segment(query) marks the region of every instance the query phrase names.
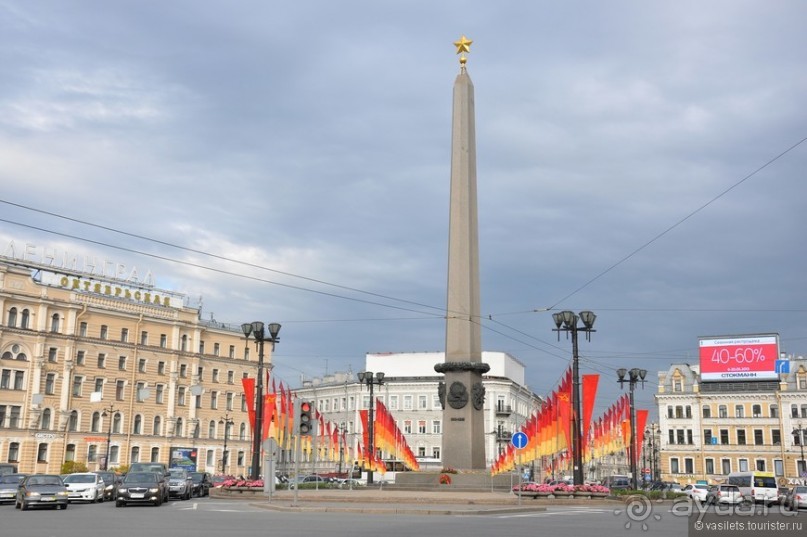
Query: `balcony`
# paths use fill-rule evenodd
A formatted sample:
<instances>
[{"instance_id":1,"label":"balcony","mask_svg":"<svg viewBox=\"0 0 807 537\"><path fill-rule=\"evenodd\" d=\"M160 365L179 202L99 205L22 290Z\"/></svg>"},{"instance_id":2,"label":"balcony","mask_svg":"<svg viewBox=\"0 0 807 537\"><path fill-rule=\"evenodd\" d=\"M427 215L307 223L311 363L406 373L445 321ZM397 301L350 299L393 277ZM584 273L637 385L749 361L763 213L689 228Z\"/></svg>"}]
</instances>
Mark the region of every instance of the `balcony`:
<instances>
[{"instance_id":1,"label":"balcony","mask_svg":"<svg viewBox=\"0 0 807 537\"><path fill-rule=\"evenodd\" d=\"M495 408L495 412L497 416L509 416L512 412L512 408L510 405L506 405L502 403L498 403Z\"/></svg>"}]
</instances>

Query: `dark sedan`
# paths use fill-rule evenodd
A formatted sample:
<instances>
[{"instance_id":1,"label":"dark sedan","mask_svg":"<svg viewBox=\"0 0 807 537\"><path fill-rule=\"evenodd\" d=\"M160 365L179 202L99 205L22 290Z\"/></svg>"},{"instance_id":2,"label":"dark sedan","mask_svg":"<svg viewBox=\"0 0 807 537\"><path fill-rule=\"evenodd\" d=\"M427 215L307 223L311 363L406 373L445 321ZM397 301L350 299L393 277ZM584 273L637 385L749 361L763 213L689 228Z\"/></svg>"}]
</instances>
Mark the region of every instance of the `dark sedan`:
<instances>
[{"instance_id":1,"label":"dark sedan","mask_svg":"<svg viewBox=\"0 0 807 537\"><path fill-rule=\"evenodd\" d=\"M104 500L108 501L112 501L116 499L117 486L120 481L121 477L117 474L113 472L102 471L94 472L104 480Z\"/></svg>"},{"instance_id":2,"label":"dark sedan","mask_svg":"<svg viewBox=\"0 0 807 537\"><path fill-rule=\"evenodd\" d=\"M63 482L62 478L58 475L35 474L28 476L21 481L16 496L15 507L24 511L32 507L48 506L58 509L66 509L68 506L68 500L69 494Z\"/></svg>"},{"instance_id":3,"label":"dark sedan","mask_svg":"<svg viewBox=\"0 0 807 537\"><path fill-rule=\"evenodd\" d=\"M193 482L192 489L192 496L198 497L209 496L209 491L213 484L212 479L210 474L206 472L191 472L191 477Z\"/></svg>"},{"instance_id":4,"label":"dark sedan","mask_svg":"<svg viewBox=\"0 0 807 537\"><path fill-rule=\"evenodd\" d=\"M116 507L122 507L132 503L145 503L157 506L161 505L163 501L163 497L159 482L158 475L152 472L134 472L126 475L119 484L117 490Z\"/></svg>"}]
</instances>

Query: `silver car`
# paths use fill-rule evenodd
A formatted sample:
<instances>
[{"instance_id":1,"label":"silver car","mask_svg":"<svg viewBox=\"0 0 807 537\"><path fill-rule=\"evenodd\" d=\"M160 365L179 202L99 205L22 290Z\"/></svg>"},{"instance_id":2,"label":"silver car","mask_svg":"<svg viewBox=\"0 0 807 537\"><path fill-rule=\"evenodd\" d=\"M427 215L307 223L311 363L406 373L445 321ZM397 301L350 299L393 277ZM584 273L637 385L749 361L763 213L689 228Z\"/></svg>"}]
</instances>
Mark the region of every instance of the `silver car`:
<instances>
[{"instance_id":1,"label":"silver car","mask_svg":"<svg viewBox=\"0 0 807 537\"><path fill-rule=\"evenodd\" d=\"M183 500L188 500L191 498L193 489L193 478L187 470L179 468L174 468L169 470L170 475L168 479L169 497L177 497Z\"/></svg>"}]
</instances>

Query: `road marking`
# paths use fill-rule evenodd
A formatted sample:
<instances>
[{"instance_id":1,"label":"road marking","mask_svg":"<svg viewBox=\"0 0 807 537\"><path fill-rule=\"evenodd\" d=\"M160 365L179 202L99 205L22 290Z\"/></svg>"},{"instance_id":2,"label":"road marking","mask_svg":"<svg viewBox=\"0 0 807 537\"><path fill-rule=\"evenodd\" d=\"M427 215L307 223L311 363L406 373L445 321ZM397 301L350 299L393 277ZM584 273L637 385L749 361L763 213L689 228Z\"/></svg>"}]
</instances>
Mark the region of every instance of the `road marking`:
<instances>
[{"instance_id":1,"label":"road marking","mask_svg":"<svg viewBox=\"0 0 807 537\"><path fill-rule=\"evenodd\" d=\"M605 509L585 508L576 508L562 511L548 511L538 512L507 515L497 515L496 518L504 519L511 518L540 517L563 516L585 514L599 514L612 512L612 510Z\"/></svg>"}]
</instances>

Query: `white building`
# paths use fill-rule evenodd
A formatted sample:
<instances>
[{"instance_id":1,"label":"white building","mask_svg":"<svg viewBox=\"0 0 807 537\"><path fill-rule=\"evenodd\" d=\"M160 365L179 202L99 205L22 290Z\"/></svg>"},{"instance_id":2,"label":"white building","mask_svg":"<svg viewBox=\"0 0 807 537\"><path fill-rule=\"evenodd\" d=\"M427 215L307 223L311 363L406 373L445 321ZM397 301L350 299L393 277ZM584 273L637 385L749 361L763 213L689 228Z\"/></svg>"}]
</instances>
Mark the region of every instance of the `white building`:
<instances>
[{"instance_id":1,"label":"white building","mask_svg":"<svg viewBox=\"0 0 807 537\"><path fill-rule=\"evenodd\" d=\"M365 371L385 373L383 384L374 386L374 396L382 401L393 416L422 469L438 469L442 467L441 457L443 414L438 395L438 384L444 377L434 371L434 365L444 361L444 352L421 352L417 353L372 353L366 355ZM490 365L490 371L482 378L486 389L485 400L486 460L489 465L507 445L512 435L540 405L542 400L525 385L523 364L510 355L500 352L483 352L482 361ZM299 398L315 400L318 411L329 421L345 429L350 450L341 460L344 469L355 459L353 449L362 431L359 410L369 408L370 394L367 386L359 383L355 373L336 373L325 377L303 381L303 387L295 391ZM333 463L315 463L318 471L334 471ZM384 460L395 459L395 454L383 453Z\"/></svg>"}]
</instances>

